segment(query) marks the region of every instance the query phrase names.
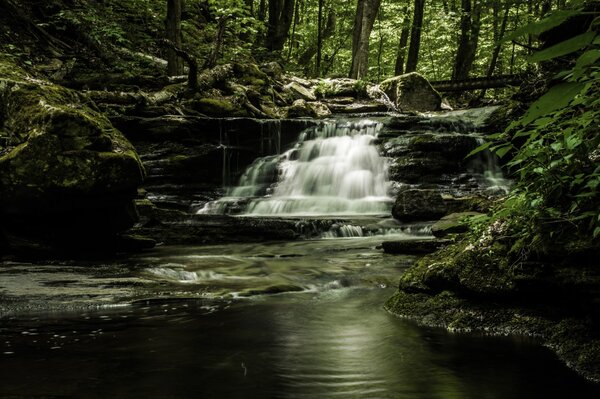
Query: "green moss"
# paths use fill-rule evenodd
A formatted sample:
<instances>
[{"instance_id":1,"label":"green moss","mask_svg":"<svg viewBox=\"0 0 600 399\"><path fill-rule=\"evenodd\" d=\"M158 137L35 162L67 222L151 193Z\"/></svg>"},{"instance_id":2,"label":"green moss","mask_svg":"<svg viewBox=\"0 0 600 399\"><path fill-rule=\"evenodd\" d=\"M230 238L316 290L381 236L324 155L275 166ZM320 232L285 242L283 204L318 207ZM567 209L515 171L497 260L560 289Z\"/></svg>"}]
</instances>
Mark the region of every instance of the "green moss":
<instances>
[{"instance_id":1,"label":"green moss","mask_svg":"<svg viewBox=\"0 0 600 399\"><path fill-rule=\"evenodd\" d=\"M247 112L235 106L230 100L221 98L202 98L194 101L190 104L193 108L195 110L209 116L223 117L240 116L245 116Z\"/></svg>"},{"instance_id":2,"label":"green moss","mask_svg":"<svg viewBox=\"0 0 600 399\"><path fill-rule=\"evenodd\" d=\"M141 182L144 174L141 162L132 145L111 124L106 117L86 105L87 99L76 92L44 81L30 79L23 75L18 76L14 74L8 79L4 76L0 77L0 114L5 129L10 132L15 146L7 153L0 157L0 206L19 204L23 201L46 200L59 192L87 193L126 190L134 190ZM5 68L7 63L0 63Z\"/></svg>"}]
</instances>

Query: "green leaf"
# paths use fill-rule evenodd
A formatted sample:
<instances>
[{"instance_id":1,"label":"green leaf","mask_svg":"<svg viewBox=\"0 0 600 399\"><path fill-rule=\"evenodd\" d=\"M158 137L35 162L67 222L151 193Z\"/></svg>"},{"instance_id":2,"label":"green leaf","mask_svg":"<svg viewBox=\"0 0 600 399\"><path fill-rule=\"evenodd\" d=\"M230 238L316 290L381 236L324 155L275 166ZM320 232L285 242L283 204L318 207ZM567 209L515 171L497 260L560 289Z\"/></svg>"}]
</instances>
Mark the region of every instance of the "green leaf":
<instances>
[{"instance_id":1,"label":"green leaf","mask_svg":"<svg viewBox=\"0 0 600 399\"><path fill-rule=\"evenodd\" d=\"M597 33L590 31L559 43L546 49L536 52L527 59L531 62L538 62L547 60L565 55L576 51L586 47L593 41Z\"/></svg>"},{"instance_id":2,"label":"green leaf","mask_svg":"<svg viewBox=\"0 0 600 399\"><path fill-rule=\"evenodd\" d=\"M511 34L507 36L504 40L512 40L522 36L531 34L536 35L549 30L560 25L569 18L580 14L582 10L578 9L576 10L561 10L554 12L548 17L538 21L530 23L516 30Z\"/></svg>"},{"instance_id":3,"label":"green leaf","mask_svg":"<svg viewBox=\"0 0 600 399\"><path fill-rule=\"evenodd\" d=\"M592 50L587 51L581 55L578 59L576 64L575 69L580 69L594 64L600 57L600 50L596 49L592 49Z\"/></svg>"},{"instance_id":4,"label":"green leaf","mask_svg":"<svg viewBox=\"0 0 600 399\"><path fill-rule=\"evenodd\" d=\"M565 82L554 86L545 94L532 104L525 115L520 121L521 125L526 125L532 122L538 118L568 105L577 94L585 87L585 83L569 82Z\"/></svg>"},{"instance_id":5,"label":"green leaf","mask_svg":"<svg viewBox=\"0 0 600 399\"><path fill-rule=\"evenodd\" d=\"M504 145L499 147L494 148L495 153L501 158L509 152L513 147L513 145L509 143L509 144Z\"/></svg>"},{"instance_id":6,"label":"green leaf","mask_svg":"<svg viewBox=\"0 0 600 399\"><path fill-rule=\"evenodd\" d=\"M468 158L481 152L485 150L490 147L491 144L492 146L492 142L487 142L483 144L471 151L465 158Z\"/></svg>"}]
</instances>

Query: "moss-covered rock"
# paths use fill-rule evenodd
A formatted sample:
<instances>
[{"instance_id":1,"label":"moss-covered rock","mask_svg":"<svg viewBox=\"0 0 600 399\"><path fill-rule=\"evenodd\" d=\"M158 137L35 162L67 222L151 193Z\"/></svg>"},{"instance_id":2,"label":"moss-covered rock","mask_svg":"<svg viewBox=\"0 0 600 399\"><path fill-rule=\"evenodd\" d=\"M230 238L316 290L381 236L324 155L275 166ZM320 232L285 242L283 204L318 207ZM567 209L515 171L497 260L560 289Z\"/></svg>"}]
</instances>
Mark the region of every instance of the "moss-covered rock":
<instances>
[{"instance_id":1,"label":"moss-covered rock","mask_svg":"<svg viewBox=\"0 0 600 399\"><path fill-rule=\"evenodd\" d=\"M392 213L393 217L404 222L424 220L432 220L437 219L445 215L447 211L447 206L439 191L434 189L406 189L397 194L396 200L392 208Z\"/></svg>"},{"instance_id":2,"label":"moss-covered rock","mask_svg":"<svg viewBox=\"0 0 600 399\"><path fill-rule=\"evenodd\" d=\"M413 72L385 80L380 84L380 88L395 104L400 111L434 111L440 109L442 100L441 96L422 75Z\"/></svg>"},{"instance_id":3,"label":"moss-covered rock","mask_svg":"<svg viewBox=\"0 0 600 399\"><path fill-rule=\"evenodd\" d=\"M514 252L509 222L497 220L467 235L464 239L418 260L400 279L398 292L386 302L386 309L399 316L413 319L424 325L444 327L452 331L477 331L496 334L521 334L539 337L543 342L555 350L566 363L590 379L600 381L600 332L598 328L600 288L600 274L595 255L586 247L581 256L576 253L568 253L567 246L560 244L562 255L549 258L539 255L535 257L525 251Z\"/></svg>"},{"instance_id":4,"label":"moss-covered rock","mask_svg":"<svg viewBox=\"0 0 600 399\"><path fill-rule=\"evenodd\" d=\"M458 234L467 232L469 229L469 220L474 217L481 217L485 215L477 212L455 212L457 213L452 213L443 217L437 222L432 225L432 234L436 237L440 238L452 234Z\"/></svg>"},{"instance_id":5,"label":"moss-covered rock","mask_svg":"<svg viewBox=\"0 0 600 399\"><path fill-rule=\"evenodd\" d=\"M210 98L207 97L193 100L188 103L188 106L196 111L208 116L219 117L224 117L247 116L247 112L234 104L233 102L226 98Z\"/></svg>"},{"instance_id":6,"label":"moss-covered rock","mask_svg":"<svg viewBox=\"0 0 600 399\"><path fill-rule=\"evenodd\" d=\"M331 112L328 107L324 104L320 102L308 102L301 99L297 99L288 109L287 115L289 119L290 118L304 117L319 118L327 117L331 115Z\"/></svg>"},{"instance_id":7,"label":"moss-covered rock","mask_svg":"<svg viewBox=\"0 0 600 399\"><path fill-rule=\"evenodd\" d=\"M77 235L86 229L104 233L114 233L131 226L135 218L135 210L131 202L144 176L143 167L133 147L94 106L87 98L73 91L30 77L8 60L0 60L0 69L10 71L0 79L0 129L7 133L7 146L0 156L0 213L3 217L3 229L25 236L34 231L41 237L49 232L58 237L60 229L64 234L71 227L75 230L71 234Z\"/></svg>"}]
</instances>

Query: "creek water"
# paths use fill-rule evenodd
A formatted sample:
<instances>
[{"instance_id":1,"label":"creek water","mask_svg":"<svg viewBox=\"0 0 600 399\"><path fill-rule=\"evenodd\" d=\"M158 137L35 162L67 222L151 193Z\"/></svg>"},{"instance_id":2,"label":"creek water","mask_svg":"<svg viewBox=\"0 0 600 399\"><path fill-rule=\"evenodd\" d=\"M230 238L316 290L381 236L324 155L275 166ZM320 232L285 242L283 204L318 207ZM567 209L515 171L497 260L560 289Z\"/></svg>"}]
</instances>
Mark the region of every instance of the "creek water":
<instances>
[{"instance_id":1,"label":"creek water","mask_svg":"<svg viewBox=\"0 0 600 399\"><path fill-rule=\"evenodd\" d=\"M585 381L561 363L551 352L527 338L496 338L470 334L450 334L441 329L423 328L384 312L382 305L393 292L398 277L416 258L388 255L376 248L382 236L275 243L191 247L165 247L117 262L67 262L39 265L20 263L4 264L1 271L2 313L0 328L0 397L18 398L41 397L129 398L146 397L259 398L527 398L599 397L600 388ZM394 239L416 239L417 235L399 234Z\"/></svg>"},{"instance_id":2,"label":"creek water","mask_svg":"<svg viewBox=\"0 0 600 399\"><path fill-rule=\"evenodd\" d=\"M137 255L93 261L6 262L0 265L0 397L15 398L153 398L190 397L213 398L529 398L600 397L600 387L585 381L560 362L553 353L528 338L451 334L442 329L424 328L386 313L382 305L393 293L401 274L417 259L413 256L387 255L378 247L383 240L410 240L431 238L428 226L401 226L389 217L391 202L388 160L380 156L374 141L382 124L368 121L326 123L303 132L294 145L280 154L281 145L272 146L276 153L257 159L224 198L206 204L200 213L226 214L232 203L242 202L244 216L315 217L350 216L348 223L336 223L317 240L195 246L163 246Z\"/></svg>"}]
</instances>

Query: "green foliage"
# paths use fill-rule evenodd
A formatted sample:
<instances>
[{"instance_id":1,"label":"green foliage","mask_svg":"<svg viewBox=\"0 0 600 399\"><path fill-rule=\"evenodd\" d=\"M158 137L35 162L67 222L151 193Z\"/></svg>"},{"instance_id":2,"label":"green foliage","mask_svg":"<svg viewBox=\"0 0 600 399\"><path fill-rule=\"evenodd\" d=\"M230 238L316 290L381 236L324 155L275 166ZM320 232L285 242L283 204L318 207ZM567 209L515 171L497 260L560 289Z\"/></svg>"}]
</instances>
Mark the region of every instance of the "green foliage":
<instances>
[{"instance_id":1,"label":"green foliage","mask_svg":"<svg viewBox=\"0 0 600 399\"><path fill-rule=\"evenodd\" d=\"M560 82L554 85L532 105L523 117L509 126L504 134L496 135L495 143L487 143L474 151L475 153L489 147L502 157L510 152L513 156L508 165L518 178L517 187L501 209L496 213L495 218L509 218L514 226L515 242L514 251L525 248L541 250L555 239L564 239L575 234L585 237L597 239L600 235L600 127L597 123L600 119L600 67L595 63L600 57L600 42L597 31L600 21L597 15L589 31L533 55L531 59L541 61L551 60L579 51L577 59L572 61L567 69L559 74ZM531 32L540 32L536 26L532 25ZM542 26L553 25L542 21ZM551 15L550 20L557 21Z\"/></svg>"},{"instance_id":2,"label":"green foliage","mask_svg":"<svg viewBox=\"0 0 600 399\"><path fill-rule=\"evenodd\" d=\"M56 30L67 30L76 29L88 32L89 38L100 45L107 43L120 45L124 45L128 43L125 32L122 28L115 20L107 19L106 16L98 13L93 9L84 5L86 4L81 4L70 9L64 9L55 14L51 22ZM107 11L110 15L113 13L112 7L108 4Z\"/></svg>"}]
</instances>

